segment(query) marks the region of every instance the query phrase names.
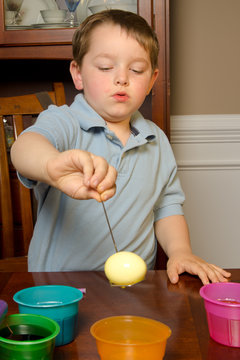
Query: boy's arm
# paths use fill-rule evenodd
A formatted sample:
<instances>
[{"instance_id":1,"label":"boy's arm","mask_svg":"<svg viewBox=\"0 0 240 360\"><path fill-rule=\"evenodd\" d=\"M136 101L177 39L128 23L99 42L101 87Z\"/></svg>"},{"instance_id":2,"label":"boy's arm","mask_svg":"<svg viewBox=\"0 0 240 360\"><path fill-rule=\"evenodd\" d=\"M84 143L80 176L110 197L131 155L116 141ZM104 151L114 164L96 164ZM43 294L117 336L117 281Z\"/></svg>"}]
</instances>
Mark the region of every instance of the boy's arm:
<instances>
[{"instance_id":1,"label":"boy's arm","mask_svg":"<svg viewBox=\"0 0 240 360\"><path fill-rule=\"evenodd\" d=\"M98 201L107 200L115 194L116 187L115 184L117 173L115 169L108 164L106 160L88 152L76 149L60 152L43 136L37 133L32 132L28 132L19 136L13 145L11 151L11 157L13 164L18 172L25 177L34 180L43 182L55 187L75 199L88 199L93 198Z\"/></svg>"},{"instance_id":2,"label":"boy's arm","mask_svg":"<svg viewBox=\"0 0 240 360\"><path fill-rule=\"evenodd\" d=\"M155 233L159 242L169 259L167 265L167 271L169 279L173 283L177 283L179 279L179 275L184 272L187 272L194 275L198 275L204 285L210 282L228 281L225 279L231 275L231 274L215 265L206 262L192 253L189 236L188 228L184 216L180 215L174 215L158 220L155 224Z\"/></svg>"}]
</instances>

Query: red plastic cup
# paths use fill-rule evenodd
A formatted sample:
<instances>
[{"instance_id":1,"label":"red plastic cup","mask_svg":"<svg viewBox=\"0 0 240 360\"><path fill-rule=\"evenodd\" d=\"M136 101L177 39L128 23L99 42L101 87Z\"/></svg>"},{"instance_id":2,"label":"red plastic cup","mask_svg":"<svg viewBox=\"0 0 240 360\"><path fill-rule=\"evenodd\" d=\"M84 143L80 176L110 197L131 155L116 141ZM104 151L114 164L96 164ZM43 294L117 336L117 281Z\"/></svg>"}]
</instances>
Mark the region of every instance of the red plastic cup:
<instances>
[{"instance_id":1,"label":"red plastic cup","mask_svg":"<svg viewBox=\"0 0 240 360\"><path fill-rule=\"evenodd\" d=\"M200 294L204 301L208 324L209 332L212 339L221 344L233 347L240 347L240 283L227 282L229 283L213 283L203 286L200 290Z\"/></svg>"}]
</instances>

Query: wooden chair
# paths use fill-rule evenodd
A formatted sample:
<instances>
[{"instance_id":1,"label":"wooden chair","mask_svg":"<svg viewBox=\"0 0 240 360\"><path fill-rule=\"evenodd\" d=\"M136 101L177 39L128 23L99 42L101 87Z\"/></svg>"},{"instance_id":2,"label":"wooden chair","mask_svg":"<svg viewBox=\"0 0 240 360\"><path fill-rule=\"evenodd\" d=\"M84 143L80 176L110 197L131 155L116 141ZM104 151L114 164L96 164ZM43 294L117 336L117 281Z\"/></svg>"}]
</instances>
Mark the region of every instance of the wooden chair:
<instances>
[{"instance_id":1,"label":"wooden chair","mask_svg":"<svg viewBox=\"0 0 240 360\"><path fill-rule=\"evenodd\" d=\"M27 254L29 245L33 231L33 215L31 195L30 190L26 188L17 180L16 173L11 164L9 154L7 147L4 123L4 119L9 118L12 124L14 138L15 140L24 128L24 117L26 114L29 121L29 116L36 116L47 107L51 102L59 106L65 104L65 97L64 88L62 83L53 83L53 91L44 92L33 94L10 97L6 97L0 98L0 200L1 204L0 209L0 271L25 271L27 267ZM16 198L20 204L19 209L20 214L16 217L20 217L21 235L19 241L19 232L16 228L14 216L16 206L15 206Z\"/></svg>"}]
</instances>

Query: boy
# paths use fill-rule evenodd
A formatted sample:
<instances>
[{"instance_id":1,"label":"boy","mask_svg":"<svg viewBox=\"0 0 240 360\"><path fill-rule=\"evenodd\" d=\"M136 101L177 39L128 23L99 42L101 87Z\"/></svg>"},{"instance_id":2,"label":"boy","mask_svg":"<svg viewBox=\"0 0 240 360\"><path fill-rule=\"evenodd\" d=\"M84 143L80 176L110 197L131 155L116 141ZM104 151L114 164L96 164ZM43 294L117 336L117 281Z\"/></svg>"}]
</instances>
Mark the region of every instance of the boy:
<instances>
[{"instance_id":1,"label":"boy","mask_svg":"<svg viewBox=\"0 0 240 360\"><path fill-rule=\"evenodd\" d=\"M105 261L114 251L102 207L99 202L108 200L106 206L118 249L136 252L145 260L149 269L153 268L156 254L156 237L169 257L167 272L171 282L176 284L180 273L187 271L200 277L203 283L211 281L225 281L230 274L216 266L208 264L192 254L187 229L182 210L184 198L177 175L176 165L169 142L164 134L153 122L145 120L138 111L146 96L150 92L158 73L157 65L158 43L155 35L144 19L135 14L116 10L110 10L93 15L86 19L76 32L73 39L73 51L74 59L71 63L70 70L75 87L83 93L77 95L72 105L60 107L52 106L40 115L35 125L27 129L18 139L12 147L12 160L25 186L33 187L38 201L38 216L29 250L29 271L52 271L103 270Z\"/></svg>"}]
</instances>

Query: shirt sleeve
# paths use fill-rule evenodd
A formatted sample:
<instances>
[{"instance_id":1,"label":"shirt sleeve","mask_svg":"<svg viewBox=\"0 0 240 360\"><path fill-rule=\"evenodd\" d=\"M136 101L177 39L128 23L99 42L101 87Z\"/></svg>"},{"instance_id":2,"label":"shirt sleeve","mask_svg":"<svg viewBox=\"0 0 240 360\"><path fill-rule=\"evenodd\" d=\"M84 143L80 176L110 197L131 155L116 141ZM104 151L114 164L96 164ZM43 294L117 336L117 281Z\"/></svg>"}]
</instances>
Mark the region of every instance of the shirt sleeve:
<instances>
[{"instance_id":1,"label":"shirt sleeve","mask_svg":"<svg viewBox=\"0 0 240 360\"><path fill-rule=\"evenodd\" d=\"M48 109L43 111L38 117L34 125L30 126L22 132L22 134L28 132L35 132L44 136L57 150L62 151L73 148L75 144L76 140L76 124L68 106L64 105L58 108L56 105L50 105ZM17 175L20 181L25 187L30 188L35 187L39 182L32 180L26 178L17 172Z\"/></svg>"},{"instance_id":2,"label":"shirt sleeve","mask_svg":"<svg viewBox=\"0 0 240 360\"><path fill-rule=\"evenodd\" d=\"M170 144L165 134L160 141L161 143L160 150L161 156L159 174L158 176L162 179L164 178L164 184L154 208L154 220L155 222L160 219L168 216L175 215L183 215L183 210L182 206L185 200L185 196L181 186L177 171L177 166L175 158Z\"/></svg>"}]
</instances>

